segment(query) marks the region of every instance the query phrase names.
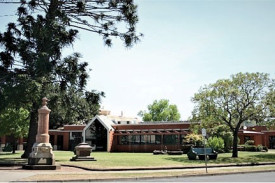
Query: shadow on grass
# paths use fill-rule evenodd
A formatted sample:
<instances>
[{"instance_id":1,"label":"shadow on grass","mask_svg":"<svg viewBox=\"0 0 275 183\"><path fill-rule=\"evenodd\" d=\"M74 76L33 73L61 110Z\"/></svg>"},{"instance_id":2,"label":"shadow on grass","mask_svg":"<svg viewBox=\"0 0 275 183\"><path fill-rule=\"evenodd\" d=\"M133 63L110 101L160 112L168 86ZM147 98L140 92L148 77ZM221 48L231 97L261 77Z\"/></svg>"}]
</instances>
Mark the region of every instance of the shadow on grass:
<instances>
[{"instance_id":1,"label":"shadow on grass","mask_svg":"<svg viewBox=\"0 0 275 183\"><path fill-rule=\"evenodd\" d=\"M15 158L6 158L4 159L0 159L0 166L17 165L22 165L27 163L27 159Z\"/></svg>"},{"instance_id":2,"label":"shadow on grass","mask_svg":"<svg viewBox=\"0 0 275 183\"><path fill-rule=\"evenodd\" d=\"M0 155L0 166L18 165L26 164L27 163L27 159L22 159L21 156L22 153L15 153L15 154L7 152L1 152Z\"/></svg>"},{"instance_id":3,"label":"shadow on grass","mask_svg":"<svg viewBox=\"0 0 275 183\"><path fill-rule=\"evenodd\" d=\"M275 154L257 154L259 155L254 155L255 158L260 159L267 161L271 162L269 161L275 162Z\"/></svg>"},{"instance_id":4,"label":"shadow on grass","mask_svg":"<svg viewBox=\"0 0 275 183\"><path fill-rule=\"evenodd\" d=\"M186 157L182 156L183 157L169 157L165 158L166 160L179 162L187 165L190 164L190 165L193 164L191 165L198 164L206 163L202 160L197 159L199 160L190 160Z\"/></svg>"},{"instance_id":5,"label":"shadow on grass","mask_svg":"<svg viewBox=\"0 0 275 183\"><path fill-rule=\"evenodd\" d=\"M233 164L250 163L271 162L275 162L275 154L270 154L266 153L260 154L252 154L252 153L248 155L239 155L239 157L238 158L226 157L222 157L224 156L219 157L215 160L208 160L208 163L211 164L230 164L235 163ZM196 164L201 164L206 163L202 160L198 160L200 159L194 160L190 160L186 157L182 156L184 157L171 157L165 158L166 160L180 162L180 163L193 165Z\"/></svg>"}]
</instances>

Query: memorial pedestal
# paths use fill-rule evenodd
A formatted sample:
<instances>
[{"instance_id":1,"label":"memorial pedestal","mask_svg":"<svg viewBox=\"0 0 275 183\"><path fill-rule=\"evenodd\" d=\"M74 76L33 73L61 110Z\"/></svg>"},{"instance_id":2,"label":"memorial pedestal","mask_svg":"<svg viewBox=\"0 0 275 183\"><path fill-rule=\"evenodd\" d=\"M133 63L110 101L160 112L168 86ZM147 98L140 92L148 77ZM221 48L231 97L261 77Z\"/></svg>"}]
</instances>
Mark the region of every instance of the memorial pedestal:
<instances>
[{"instance_id":1,"label":"memorial pedestal","mask_svg":"<svg viewBox=\"0 0 275 183\"><path fill-rule=\"evenodd\" d=\"M46 106L47 102L47 98L43 98L43 105L38 111L39 115L38 116L38 128L36 138L36 143L33 145L31 154L29 156L28 160L28 164L23 166L24 169L43 170L51 170L60 169L60 165L55 165L55 161L53 152L52 151L52 147L49 141L48 129L49 127L49 114L51 110Z\"/></svg>"},{"instance_id":2,"label":"memorial pedestal","mask_svg":"<svg viewBox=\"0 0 275 183\"><path fill-rule=\"evenodd\" d=\"M72 161L97 161L94 158L90 156L90 154L92 151L92 147L88 144L83 142L83 143L78 144L75 148L75 152L76 156L72 157L71 160Z\"/></svg>"}]
</instances>

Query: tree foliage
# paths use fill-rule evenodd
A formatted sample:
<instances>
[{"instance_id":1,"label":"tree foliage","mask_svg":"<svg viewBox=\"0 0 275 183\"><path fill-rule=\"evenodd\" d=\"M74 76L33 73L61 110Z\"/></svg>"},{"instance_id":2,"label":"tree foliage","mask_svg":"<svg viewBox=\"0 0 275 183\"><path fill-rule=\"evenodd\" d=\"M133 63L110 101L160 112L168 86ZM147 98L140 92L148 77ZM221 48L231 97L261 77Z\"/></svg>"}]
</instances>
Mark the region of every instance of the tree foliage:
<instances>
[{"instance_id":1,"label":"tree foliage","mask_svg":"<svg viewBox=\"0 0 275 183\"><path fill-rule=\"evenodd\" d=\"M98 110L100 99L105 93L94 91L85 91L88 76L87 69L87 62L80 62L81 55L77 53L64 57L62 53L63 48L72 45L77 36L79 29L85 30L96 33L102 36L105 44L110 46L112 42L111 39L115 37L122 39L126 46L130 47L139 40L139 35L136 34L135 26L138 20L137 15L137 7L132 0L92 0L80 1L72 0L68 1L54 0L21 0L17 12L18 16L17 23L8 23L6 32L0 34L0 111L5 110L6 106L12 105L18 108L22 107L26 109L30 112L30 125L28 136L28 145L23 157L27 157L35 140L37 125L37 110L40 106L41 100L45 96L49 98L53 113L52 119L63 122L67 120L78 121L84 121L91 116L86 114L91 110L90 113L95 114ZM57 126L60 124L52 124L52 126Z\"/></svg>"},{"instance_id":2,"label":"tree foliage","mask_svg":"<svg viewBox=\"0 0 275 183\"><path fill-rule=\"evenodd\" d=\"M141 111L137 114L142 117L143 121L179 121L180 117L180 115L178 111L177 106L172 104L169 104L169 100L165 99L160 99L162 100L155 100L153 103L153 104L148 105L148 112L146 111Z\"/></svg>"},{"instance_id":3,"label":"tree foliage","mask_svg":"<svg viewBox=\"0 0 275 183\"><path fill-rule=\"evenodd\" d=\"M199 92L195 94L192 100L196 104L193 113L193 118L212 125L222 123L228 126L233 135L233 150L232 157L237 157L238 155L237 147L238 141L238 132L242 123L249 120L257 122L270 121L274 115L270 110L274 104L274 98L270 98L270 92L272 92L274 88L274 81L269 78L268 74L260 73L239 73L235 75L232 75L230 79L225 79L219 80L215 83L201 88Z\"/></svg>"},{"instance_id":4,"label":"tree foliage","mask_svg":"<svg viewBox=\"0 0 275 183\"><path fill-rule=\"evenodd\" d=\"M207 146L212 148L216 151L219 152L223 152L224 148L224 140L220 137L211 137L207 139Z\"/></svg>"},{"instance_id":5,"label":"tree foliage","mask_svg":"<svg viewBox=\"0 0 275 183\"><path fill-rule=\"evenodd\" d=\"M222 138L224 142L224 147L223 151L225 152L229 152L232 146L233 142L233 136L231 131L229 127L221 121L220 122L216 122L204 120L201 120L200 123L191 123L190 128L192 132L196 134L200 134L202 128L206 129L208 138L214 138L212 137ZM190 120L193 121L194 119Z\"/></svg>"},{"instance_id":6,"label":"tree foliage","mask_svg":"<svg viewBox=\"0 0 275 183\"><path fill-rule=\"evenodd\" d=\"M192 144L196 147L201 147L203 144L203 136L195 133L190 133L186 135L185 138L185 142L190 143L188 144Z\"/></svg>"},{"instance_id":7,"label":"tree foliage","mask_svg":"<svg viewBox=\"0 0 275 183\"><path fill-rule=\"evenodd\" d=\"M5 135L11 135L15 137L23 137L27 135L29 125L28 121L29 113L26 109L20 108L19 109L13 108L6 108L5 110L1 112L0 117L0 125L1 123L0 132L0 136Z\"/></svg>"},{"instance_id":8,"label":"tree foliage","mask_svg":"<svg viewBox=\"0 0 275 183\"><path fill-rule=\"evenodd\" d=\"M16 147L16 139L19 137L25 137L27 134L29 126L28 117L29 117L29 113L26 109L20 108L19 109L13 108L7 108L1 112L0 115L0 136L6 135L10 135L12 138L12 147L13 153L15 153Z\"/></svg>"}]
</instances>

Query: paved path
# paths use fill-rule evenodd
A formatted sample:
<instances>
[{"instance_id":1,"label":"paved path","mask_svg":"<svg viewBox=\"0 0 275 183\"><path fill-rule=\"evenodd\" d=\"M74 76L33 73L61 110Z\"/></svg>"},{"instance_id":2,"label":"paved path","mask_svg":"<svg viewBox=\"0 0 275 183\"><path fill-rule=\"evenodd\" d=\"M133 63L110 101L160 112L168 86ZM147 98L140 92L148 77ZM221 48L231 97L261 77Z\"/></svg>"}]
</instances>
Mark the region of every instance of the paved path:
<instances>
[{"instance_id":1,"label":"paved path","mask_svg":"<svg viewBox=\"0 0 275 183\"><path fill-rule=\"evenodd\" d=\"M64 173L68 173L68 174L72 173L87 172L91 172L89 171L88 171L76 168L66 167L61 167L61 169L59 170L25 170L20 167L0 167L0 182L21 181L24 177L25 178L39 174L51 174Z\"/></svg>"},{"instance_id":2,"label":"paved path","mask_svg":"<svg viewBox=\"0 0 275 183\"><path fill-rule=\"evenodd\" d=\"M33 172L29 171L30 172L22 171L21 172L20 167L0 167L0 182L4 182L15 181L20 180L20 179L35 175L36 173L37 172Z\"/></svg>"},{"instance_id":3,"label":"paved path","mask_svg":"<svg viewBox=\"0 0 275 183\"><path fill-rule=\"evenodd\" d=\"M127 182L131 181L139 182L137 181L144 182L190 182L192 181L203 182L207 181L212 182L216 181L221 182L230 182L235 181L239 182L243 181L250 182L258 182L271 181L275 182L275 172L271 172L269 173L266 172L262 173L254 173L236 174L226 175L227 179L224 178L224 175L200 176L187 177L175 178L165 178L143 179L127 179ZM59 170L25 170L20 167L0 167L0 182L19 181L23 179L31 176L44 174L49 175L59 174L63 176L70 175L78 175L76 174L88 175L95 174L95 171L89 171L77 168L67 167L63 167ZM153 170L131 171L127 171L127 173L131 173L154 172L172 172L178 171L183 172L191 170L173 169L175 170ZM233 169L237 167L225 167L224 169ZM96 171L96 173L102 173L106 173L106 171ZM120 179L112 181L118 182L122 182L123 180ZM116 171L110 171L107 173L119 173ZM253 179L245 179L250 176ZM200 168L195 170L205 170ZM232 178L234 177L239 177L236 179ZM238 167L239 170L243 167ZM220 168L212 168L215 169L222 169ZM270 176L266 175L272 175L270 180ZM101 180L97 182L102 182Z\"/></svg>"}]
</instances>

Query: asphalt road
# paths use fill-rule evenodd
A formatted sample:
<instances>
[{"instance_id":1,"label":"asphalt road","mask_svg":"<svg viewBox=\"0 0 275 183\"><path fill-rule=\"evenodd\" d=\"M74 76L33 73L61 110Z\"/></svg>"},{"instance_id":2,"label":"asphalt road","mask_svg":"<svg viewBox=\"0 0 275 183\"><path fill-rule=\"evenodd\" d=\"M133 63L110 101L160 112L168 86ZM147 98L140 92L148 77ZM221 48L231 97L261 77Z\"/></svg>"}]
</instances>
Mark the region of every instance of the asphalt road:
<instances>
[{"instance_id":1,"label":"asphalt road","mask_svg":"<svg viewBox=\"0 0 275 183\"><path fill-rule=\"evenodd\" d=\"M200 176L189 177L169 178L163 178L147 179L143 179L133 181L135 182L275 182L275 172L265 172L261 173L248 173L238 174L220 175Z\"/></svg>"}]
</instances>

